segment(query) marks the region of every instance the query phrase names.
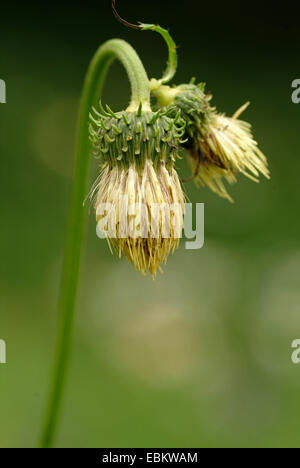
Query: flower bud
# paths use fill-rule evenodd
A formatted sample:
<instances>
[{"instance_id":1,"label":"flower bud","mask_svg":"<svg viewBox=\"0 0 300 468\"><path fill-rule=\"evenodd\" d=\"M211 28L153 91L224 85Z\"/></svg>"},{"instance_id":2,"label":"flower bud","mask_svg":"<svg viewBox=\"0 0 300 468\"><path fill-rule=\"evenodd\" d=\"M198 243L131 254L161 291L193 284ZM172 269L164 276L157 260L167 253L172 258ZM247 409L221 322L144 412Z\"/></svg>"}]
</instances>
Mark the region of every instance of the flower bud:
<instances>
[{"instance_id":1,"label":"flower bud","mask_svg":"<svg viewBox=\"0 0 300 468\"><path fill-rule=\"evenodd\" d=\"M231 117L219 113L210 104L211 96L204 93L204 83L197 85L189 84L171 88L162 85L155 93L161 105L172 106L180 110L182 116L186 123L185 136L187 140L185 144L188 160L192 168L195 180L202 185L206 185L217 194L232 201L223 182L224 178L229 183L236 183L236 176L239 172L257 182L260 173L269 179L269 172L266 158L259 148L253 137L250 124L238 119L239 115L244 111L248 103L243 106Z\"/></svg>"},{"instance_id":2,"label":"flower bud","mask_svg":"<svg viewBox=\"0 0 300 468\"><path fill-rule=\"evenodd\" d=\"M97 193L95 208L98 225L112 247L119 256L124 255L142 275L148 272L154 277L161 264L166 263L168 255L178 246L183 226L184 196L174 164L178 156L178 147L184 132L184 123L179 114L174 118L169 117L167 112L143 112L141 106L137 112L124 112L114 113L108 108L106 112L101 105L100 113L94 109L91 115L90 136L93 143L95 154L101 157L102 171L99 180L93 190L93 194Z\"/></svg>"}]
</instances>

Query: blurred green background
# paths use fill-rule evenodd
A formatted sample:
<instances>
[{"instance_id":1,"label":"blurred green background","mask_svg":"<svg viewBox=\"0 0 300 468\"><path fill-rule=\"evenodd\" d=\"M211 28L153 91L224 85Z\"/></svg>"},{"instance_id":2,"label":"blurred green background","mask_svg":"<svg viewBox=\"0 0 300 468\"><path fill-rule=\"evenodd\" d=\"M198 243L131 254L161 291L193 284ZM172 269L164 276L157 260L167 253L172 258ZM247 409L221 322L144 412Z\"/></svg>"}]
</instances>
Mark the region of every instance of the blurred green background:
<instances>
[{"instance_id":1,"label":"blurred green background","mask_svg":"<svg viewBox=\"0 0 300 468\"><path fill-rule=\"evenodd\" d=\"M299 142L300 107L291 103L291 81L300 77L299 53L300 37L296 12L274 6L227 2L205 5L197 1L120 1L119 10L128 20L160 23L169 28L179 47L179 67L175 83L186 82L193 76L206 83L219 110L231 114L248 99L252 104L243 117L252 123L255 136L269 160L272 179L256 185L242 177L230 191L235 200L234 206L204 189L196 190L191 183L186 190L192 202L205 202L205 247L200 251L184 250L184 242L156 280L140 277L128 263L112 257L105 242L96 238L93 209L89 213L74 337L72 359L56 447L299 447L300 389L300 367L291 363L291 342L300 336L299 239L300 235ZM112 18L109 1L86 2L31 2L1 6L0 49L0 77L7 83L7 104L0 104L1 210L0 255L0 337L7 342L7 365L0 365L0 447L32 447L37 445L47 396L57 328L57 298L70 194L76 119L81 88L88 63L99 44L110 38L120 37L129 41L142 57L149 75L159 77L165 65L166 49L161 39L153 33L128 30ZM124 108L129 100L129 87L124 70L117 62L112 68L103 98L115 111ZM93 161L91 184L98 174L98 161Z\"/></svg>"}]
</instances>

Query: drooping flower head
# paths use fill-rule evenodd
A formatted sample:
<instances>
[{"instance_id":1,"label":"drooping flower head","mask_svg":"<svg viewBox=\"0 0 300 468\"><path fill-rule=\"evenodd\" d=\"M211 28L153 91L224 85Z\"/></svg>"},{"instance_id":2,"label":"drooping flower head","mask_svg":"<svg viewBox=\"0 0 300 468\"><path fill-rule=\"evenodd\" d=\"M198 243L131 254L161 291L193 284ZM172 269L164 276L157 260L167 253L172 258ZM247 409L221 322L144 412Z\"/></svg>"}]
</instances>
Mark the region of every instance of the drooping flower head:
<instances>
[{"instance_id":1,"label":"drooping flower head","mask_svg":"<svg viewBox=\"0 0 300 468\"><path fill-rule=\"evenodd\" d=\"M235 183L238 172L257 182L260 173L269 178L269 172L266 158L259 148L253 137L250 124L239 119L238 118L248 105L248 103L241 107L232 117L228 117L224 114L218 113L215 108L210 105L211 96L204 93L204 83L197 85L189 84L171 88L167 86L162 86L154 92L162 106L175 106L180 109L186 122L186 130L185 135L187 139L185 144L188 160L192 168L194 181L208 187L223 198L231 199L224 184L224 179L230 183Z\"/></svg>"},{"instance_id":2,"label":"drooping flower head","mask_svg":"<svg viewBox=\"0 0 300 468\"><path fill-rule=\"evenodd\" d=\"M110 110L106 111L101 106L100 113L94 109L91 118L90 135L95 151L102 159L100 176L95 185L92 194L96 196L96 217L99 228L104 234L109 244L120 257L124 255L142 275L149 271L154 278L162 263L166 263L168 255L178 246L183 226L184 196L178 176L174 166L178 153L178 149L184 130L184 124L179 114L174 118L168 117L168 112L160 111L154 113L150 111L143 112L141 106L137 112L124 112L115 113Z\"/></svg>"}]
</instances>

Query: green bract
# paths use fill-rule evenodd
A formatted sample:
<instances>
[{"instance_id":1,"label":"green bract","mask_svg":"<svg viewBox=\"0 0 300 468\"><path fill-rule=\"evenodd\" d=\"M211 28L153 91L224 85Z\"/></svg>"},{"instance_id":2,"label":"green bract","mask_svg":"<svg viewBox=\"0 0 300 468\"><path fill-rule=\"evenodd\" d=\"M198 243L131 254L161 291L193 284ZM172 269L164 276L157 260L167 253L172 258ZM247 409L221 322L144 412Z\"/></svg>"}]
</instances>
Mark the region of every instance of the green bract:
<instances>
[{"instance_id":1,"label":"green bract","mask_svg":"<svg viewBox=\"0 0 300 468\"><path fill-rule=\"evenodd\" d=\"M185 135L188 139L190 144L192 144L194 138L199 138L200 134L205 132L214 108L211 107L209 103L212 97L213 96L205 94L205 83L200 83L197 85L190 83L172 87L166 86L161 86L152 93L157 97L159 105L168 109L172 108L174 113L179 110L186 124L186 130Z\"/></svg>"},{"instance_id":2,"label":"green bract","mask_svg":"<svg viewBox=\"0 0 300 468\"><path fill-rule=\"evenodd\" d=\"M143 169L146 158L153 160L154 166L163 160L167 165L173 165L178 155L179 146L184 143L183 137L185 132L185 121L181 116L181 112L177 111L172 108L155 112L148 111L143 112L141 105L136 112L123 111L115 113L108 106L106 111L100 103L98 112L94 107L90 115L90 124L89 128L90 138L93 144L95 155L101 157L103 162L107 162L112 168L117 164L127 167L131 164L135 164L137 168Z\"/></svg>"}]
</instances>

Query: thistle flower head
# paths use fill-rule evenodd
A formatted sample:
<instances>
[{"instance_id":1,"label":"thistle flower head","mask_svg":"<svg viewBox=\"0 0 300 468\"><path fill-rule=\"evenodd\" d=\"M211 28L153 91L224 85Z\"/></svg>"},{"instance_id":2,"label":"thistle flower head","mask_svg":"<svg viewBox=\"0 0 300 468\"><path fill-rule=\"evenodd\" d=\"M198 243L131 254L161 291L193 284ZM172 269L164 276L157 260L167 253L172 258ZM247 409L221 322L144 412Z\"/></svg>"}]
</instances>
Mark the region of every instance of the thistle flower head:
<instances>
[{"instance_id":1,"label":"thistle flower head","mask_svg":"<svg viewBox=\"0 0 300 468\"><path fill-rule=\"evenodd\" d=\"M94 112L91 118L90 135L94 145L95 152L102 157L102 171L92 193L97 193L96 204L96 219L109 244L120 257L124 255L142 275L149 271L154 278L162 263L166 263L168 255L178 246L183 226L184 196L174 164L178 155L178 149L184 130L184 123L179 115L172 120L165 112L143 112L141 108L136 112L121 112L116 114L111 111Z\"/></svg>"},{"instance_id":2,"label":"thistle flower head","mask_svg":"<svg viewBox=\"0 0 300 468\"><path fill-rule=\"evenodd\" d=\"M186 130L185 135L187 140L185 144L188 159L193 171L195 182L207 186L217 194L232 201L224 184L224 180L230 183L235 183L238 172L257 182L260 173L269 179L269 172L266 158L259 148L253 137L250 124L238 119L240 115L248 105L248 103L243 106L231 117L219 113L209 103L211 96L204 93L204 84L197 85L191 84L167 89L162 88L156 92L159 101L171 106L175 106L180 109L186 122Z\"/></svg>"}]
</instances>

